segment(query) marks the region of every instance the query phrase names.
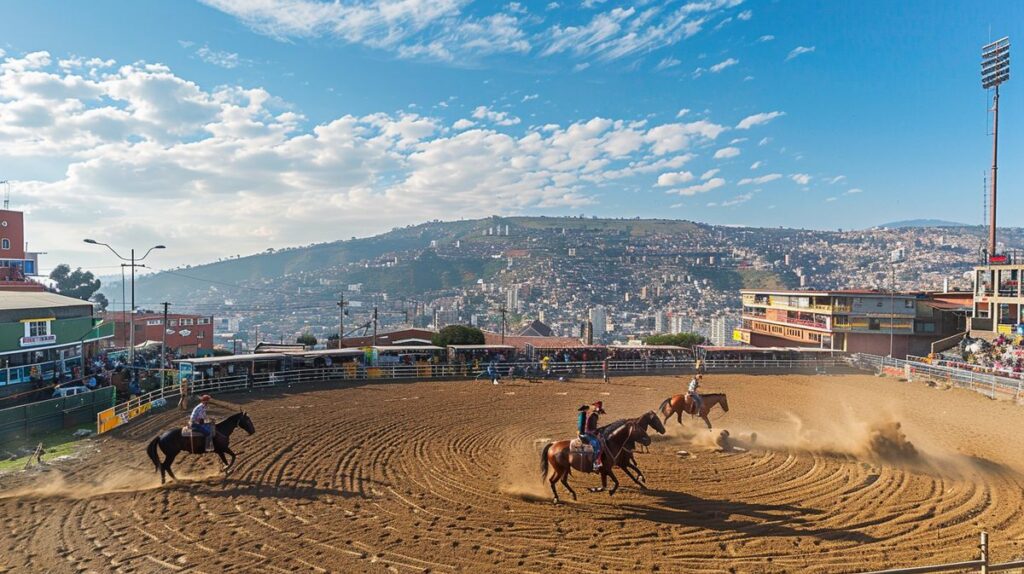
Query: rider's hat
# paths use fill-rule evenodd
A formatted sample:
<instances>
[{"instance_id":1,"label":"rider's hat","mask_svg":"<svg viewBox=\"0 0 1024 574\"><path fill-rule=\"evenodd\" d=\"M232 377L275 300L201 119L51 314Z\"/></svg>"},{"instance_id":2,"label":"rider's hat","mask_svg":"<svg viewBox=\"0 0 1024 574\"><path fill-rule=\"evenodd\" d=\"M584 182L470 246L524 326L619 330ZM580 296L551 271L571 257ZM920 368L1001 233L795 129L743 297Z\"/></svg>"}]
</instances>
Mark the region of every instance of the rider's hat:
<instances>
[{"instance_id":1,"label":"rider's hat","mask_svg":"<svg viewBox=\"0 0 1024 574\"><path fill-rule=\"evenodd\" d=\"M205 394L200 397L200 401L205 402L209 401L213 398L210 395L206 394Z\"/></svg>"},{"instance_id":2,"label":"rider's hat","mask_svg":"<svg viewBox=\"0 0 1024 574\"><path fill-rule=\"evenodd\" d=\"M601 414L606 414L606 413L603 409L603 405L602 401L595 401L591 406L595 407L597 412Z\"/></svg>"}]
</instances>

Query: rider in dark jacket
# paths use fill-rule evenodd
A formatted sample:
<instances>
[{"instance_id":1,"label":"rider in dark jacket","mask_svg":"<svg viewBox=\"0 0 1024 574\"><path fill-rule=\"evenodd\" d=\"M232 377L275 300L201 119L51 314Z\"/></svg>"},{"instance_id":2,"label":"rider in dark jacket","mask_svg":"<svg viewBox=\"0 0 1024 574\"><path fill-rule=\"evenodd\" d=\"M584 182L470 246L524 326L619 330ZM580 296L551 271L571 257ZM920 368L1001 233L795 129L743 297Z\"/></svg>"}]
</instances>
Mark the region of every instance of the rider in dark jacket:
<instances>
[{"instance_id":1,"label":"rider in dark jacket","mask_svg":"<svg viewBox=\"0 0 1024 574\"><path fill-rule=\"evenodd\" d=\"M577 427L580 439L590 444L594 450L594 471L600 470L601 466L601 442L597 434L599 414L605 414L601 400L589 405L580 406L577 423Z\"/></svg>"}]
</instances>

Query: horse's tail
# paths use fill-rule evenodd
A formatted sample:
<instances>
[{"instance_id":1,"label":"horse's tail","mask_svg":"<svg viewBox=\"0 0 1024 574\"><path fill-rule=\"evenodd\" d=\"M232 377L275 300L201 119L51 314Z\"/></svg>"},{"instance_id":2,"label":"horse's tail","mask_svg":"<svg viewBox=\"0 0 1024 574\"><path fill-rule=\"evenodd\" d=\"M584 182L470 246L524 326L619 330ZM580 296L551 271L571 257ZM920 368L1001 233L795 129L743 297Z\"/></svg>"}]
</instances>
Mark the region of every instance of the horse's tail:
<instances>
[{"instance_id":1,"label":"horse's tail","mask_svg":"<svg viewBox=\"0 0 1024 574\"><path fill-rule=\"evenodd\" d=\"M548 473L548 457L549 451L553 443L548 443L543 449L541 453L541 464L542 480L547 477Z\"/></svg>"},{"instance_id":2,"label":"horse's tail","mask_svg":"<svg viewBox=\"0 0 1024 574\"><path fill-rule=\"evenodd\" d=\"M671 401L672 397L668 397L662 402L659 407L659 412L664 416L668 416L671 412L666 411L666 407L668 407Z\"/></svg>"},{"instance_id":3,"label":"horse's tail","mask_svg":"<svg viewBox=\"0 0 1024 574\"><path fill-rule=\"evenodd\" d=\"M161 462L158 457L157 448L160 438L161 437L157 436L148 444L147 449L147 453L154 464L157 472L160 470Z\"/></svg>"}]
</instances>

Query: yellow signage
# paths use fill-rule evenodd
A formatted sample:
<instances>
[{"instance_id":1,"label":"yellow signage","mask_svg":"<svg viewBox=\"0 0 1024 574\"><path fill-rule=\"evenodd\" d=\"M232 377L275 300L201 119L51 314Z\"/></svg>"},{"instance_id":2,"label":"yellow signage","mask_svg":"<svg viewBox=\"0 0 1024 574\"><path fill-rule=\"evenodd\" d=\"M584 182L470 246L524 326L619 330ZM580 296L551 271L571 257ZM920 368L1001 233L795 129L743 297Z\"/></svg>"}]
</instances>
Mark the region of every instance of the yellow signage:
<instances>
[{"instance_id":1,"label":"yellow signage","mask_svg":"<svg viewBox=\"0 0 1024 574\"><path fill-rule=\"evenodd\" d=\"M120 414L115 414L115 408L110 408L100 412L97 416L97 434L101 434L110 431L151 410L152 406L152 402L147 402L126 411Z\"/></svg>"},{"instance_id":2,"label":"yellow signage","mask_svg":"<svg viewBox=\"0 0 1024 574\"><path fill-rule=\"evenodd\" d=\"M749 332L737 329L733 331L733 340L748 344L750 343L750 336Z\"/></svg>"}]
</instances>

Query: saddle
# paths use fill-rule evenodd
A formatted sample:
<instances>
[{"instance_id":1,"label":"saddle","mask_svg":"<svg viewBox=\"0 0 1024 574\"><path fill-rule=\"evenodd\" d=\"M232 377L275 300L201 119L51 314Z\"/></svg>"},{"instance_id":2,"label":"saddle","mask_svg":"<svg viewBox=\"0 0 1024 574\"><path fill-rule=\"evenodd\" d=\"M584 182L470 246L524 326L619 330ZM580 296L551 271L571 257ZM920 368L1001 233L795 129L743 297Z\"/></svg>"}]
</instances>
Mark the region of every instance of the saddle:
<instances>
[{"instance_id":1,"label":"saddle","mask_svg":"<svg viewBox=\"0 0 1024 574\"><path fill-rule=\"evenodd\" d=\"M594 459L595 455L593 447L588 442L584 441L577 437L570 440L569 449L569 462L571 467L576 470L582 472L593 472Z\"/></svg>"}]
</instances>

